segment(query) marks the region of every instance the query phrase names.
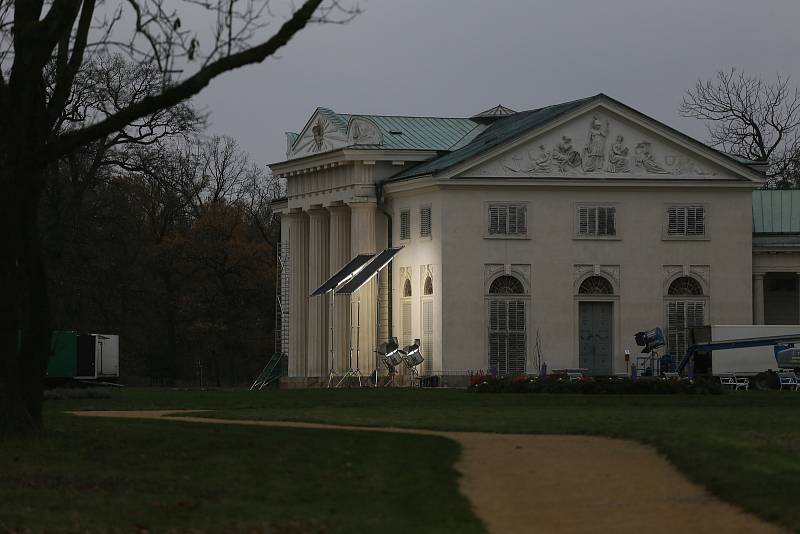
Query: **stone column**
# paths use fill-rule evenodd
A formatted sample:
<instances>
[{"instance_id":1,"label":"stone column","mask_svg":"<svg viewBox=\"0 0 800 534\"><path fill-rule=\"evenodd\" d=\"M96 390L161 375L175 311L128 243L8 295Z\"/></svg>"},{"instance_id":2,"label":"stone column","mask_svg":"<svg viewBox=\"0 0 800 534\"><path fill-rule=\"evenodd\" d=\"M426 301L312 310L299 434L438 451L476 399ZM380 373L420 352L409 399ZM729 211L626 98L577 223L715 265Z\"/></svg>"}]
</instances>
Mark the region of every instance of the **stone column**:
<instances>
[{"instance_id":1,"label":"stone column","mask_svg":"<svg viewBox=\"0 0 800 534\"><path fill-rule=\"evenodd\" d=\"M289 320L290 324L289 333L288 377L307 377L307 371L308 281L308 216L300 210L288 214L289 220L289 264L290 268L289 277Z\"/></svg>"},{"instance_id":2,"label":"stone column","mask_svg":"<svg viewBox=\"0 0 800 534\"><path fill-rule=\"evenodd\" d=\"M765 324L765 303L764 280L765 274L761 273L757 273L753 275L754 277L754 289L753 293L754 303L754 324L759 325Z\"/></svg>"},{"instance_id":3,"label":"stone column","mask_svg":"<svg viewBox=\"0 0 800 534\"><path fill-rule=\"evenodd\" d=\"M306 295L310 295L329 278L329 216L328 211L321 207L308 210L309 220L308 265L308 283ZM307 377L322 377L327 376L328 368L327 362L328 340L328 330L327 326L328 306L327 296L319 296L309 297L307 355L308 364L307 371Z\"/></svg>"},{"instance_id":4,"label":"stone column","mask_svg":"<svg viewBox=\"0 0 800 534\"><path fill-rule=\"evenodd\" d=\"M377 287L376 280L374 277L354 294L351 299L353 310L353 324L355 324L355 306L358 302L359 319L360 323L358 342L359 352L359 368L363 375L367 375L375 369L376 329L376 313ZM375 202L360 202L349 204L351 209L351 256L366 253L372 254L376 253L376 235L375 222L377 206Z\"/></svg>"},{"instance_id":5,"label":"stone column","mask_svg":"<svg viewBox=\"0 0 800 534\"><path fill-rule=\"evenodd\" d=\"M329 268L329 277L336 273L352 259L351 253L350 230L350 208L346 206L329 206L330 218L330 238L329 245L330 251ZM349 307L350 297L345 295L336 296L332 293L326 298L334 300L333 315L329 319L329 329L333 326L332 339L332 346L329 346L329 358L333 350L334 368L337 373L343 373L349 366Z\"/></svg>"}]
</instances>

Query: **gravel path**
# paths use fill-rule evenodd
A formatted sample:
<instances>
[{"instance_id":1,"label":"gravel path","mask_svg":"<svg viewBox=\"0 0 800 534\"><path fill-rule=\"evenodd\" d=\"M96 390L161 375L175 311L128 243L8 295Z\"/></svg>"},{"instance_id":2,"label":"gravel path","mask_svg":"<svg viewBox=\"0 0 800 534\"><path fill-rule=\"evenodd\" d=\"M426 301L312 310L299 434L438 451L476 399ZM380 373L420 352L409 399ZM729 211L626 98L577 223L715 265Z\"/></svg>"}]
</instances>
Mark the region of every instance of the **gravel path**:
<instances>
[{"instance_id":1,"label":"gravel path","mask_svg":"<svg viewBox=\"0 0 800 534\"><path fill-rule=\"evenodd\" d=\"M597 437L548 435L447 432L398 428L364 427L277 421L215 419L184 415L180 411L82 411L73 414L88 417L146 418L210 424L390 432L436 435L455 440L463 446L463 454L456 467L462 475L459 482L460 490L469 500L475 513L492 533L567 533L590 532L640 533L708 532L775 533L785 531L714 497L700 486L689 481L652 448L630 441Z\"/></svg>"}]
</instances>

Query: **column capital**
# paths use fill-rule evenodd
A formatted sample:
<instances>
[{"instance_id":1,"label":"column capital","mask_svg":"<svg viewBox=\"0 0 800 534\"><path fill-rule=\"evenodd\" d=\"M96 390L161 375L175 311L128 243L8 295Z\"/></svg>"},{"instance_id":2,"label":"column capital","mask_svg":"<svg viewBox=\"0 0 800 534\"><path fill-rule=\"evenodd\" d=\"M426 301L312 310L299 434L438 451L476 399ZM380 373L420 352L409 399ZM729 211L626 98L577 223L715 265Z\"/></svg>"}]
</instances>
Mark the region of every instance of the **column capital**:
<instances>
[{"instance_id":1,"label":"column capital","mask_svg":"<svg viewBox=\"0 0 800 534\"><path fill-rule=\"evenodd\" d=\"M358 200L348 201L347 206L354 210L361 209L377 209L377 201L374 199L360 199Z\"/></svg>"},{"instance_id":2,"label":"column capital","mask_svg":"<svg viewBox=\"0 0 800 534\"><path fill-rule=\"evenodd\" d=\"M321 205L313 205L309 207L307 212L310 217L327 217L329 210Z\"/></svg>"},{"instance_id":3,"label":"column capital","mask_svg":"<svg viewBox=\"0 0 800 534\"><path fill-rule=\"evenodd\" d=\"M759 279L764 279L766 273L753 273L754 278ZM798 274L800 277L800 273L795 273Z\"/></svg>"}]
</instances>

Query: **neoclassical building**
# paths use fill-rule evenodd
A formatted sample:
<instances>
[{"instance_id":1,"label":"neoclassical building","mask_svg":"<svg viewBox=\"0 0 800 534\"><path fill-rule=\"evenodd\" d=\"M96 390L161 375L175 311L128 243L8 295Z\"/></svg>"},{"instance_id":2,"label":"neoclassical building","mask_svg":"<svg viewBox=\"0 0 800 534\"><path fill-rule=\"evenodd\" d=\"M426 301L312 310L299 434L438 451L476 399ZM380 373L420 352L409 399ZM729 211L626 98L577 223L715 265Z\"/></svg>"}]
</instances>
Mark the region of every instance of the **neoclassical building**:
<instances>
[{"instance_id":1,"label":"neoclassical building","mask_svg":"<svg viewBox=\"0 0 800 534\"><path fill-rule=\"evenodd\" d=\"M286 273L282 296L289 316L284 348L289 357L289 383L312 384L344 372L357 352L360 371L366 375L376 368L376 345L395 335L403 346L419 338L425 359L421 372L449 376L494 368L500 373L535 373L541 359L551 368L583 368L596 376L625 372L624 350L635 352L633 333L660 325L666 330L671 352L685 351L687 326L707 324L747 324L800 319L800 236L800 198L792 197L795 209L781 205L783 192L755 192L764 182L757 165L725 155L603 94L521 113L499 106L467 118L413 117L343 114L319 107L299 133L287 133L286 160L270 166L274 174L287 179L287 197L274 203L280 217ZM400 248L393 261L352 295L331 293L311 297L311 293L358 254L374 254L390 247ZM785 224L773 223L776 201L788 213ZM762 224L754 226L757 203Z\"/></svg>"}]
</instances>

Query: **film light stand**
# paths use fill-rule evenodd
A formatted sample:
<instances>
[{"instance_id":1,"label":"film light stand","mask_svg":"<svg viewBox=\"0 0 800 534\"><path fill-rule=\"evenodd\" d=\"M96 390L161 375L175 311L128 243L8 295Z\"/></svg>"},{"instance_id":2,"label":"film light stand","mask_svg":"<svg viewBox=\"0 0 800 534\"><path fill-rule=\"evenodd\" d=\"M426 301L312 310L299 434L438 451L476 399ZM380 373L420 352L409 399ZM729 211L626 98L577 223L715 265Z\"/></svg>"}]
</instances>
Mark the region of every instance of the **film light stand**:
<instances>
[{"instance_id":1,"label":"film light stand","mask_svg":"<svg viewBox=\"0 0 800 534\"><path fill-rule=\"evenodd\" d=\"M359 386L362 387L362 374L359 368L360 345L359 341L360 327L360 301L356 301L355 303L351 302L350 309L350 339L349 362L349 367L336 386L338 389L349 377L357 377ZM354 324L353 320L353 311L354 303L356 310L356 320ZM353 353L355 353L355 368L353 365ZM352 340L355 339L355 347ZM355 335L353 331L355 329Z\"/></svg>"}]
</instances>

